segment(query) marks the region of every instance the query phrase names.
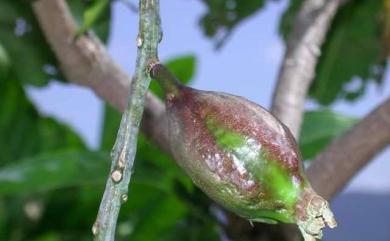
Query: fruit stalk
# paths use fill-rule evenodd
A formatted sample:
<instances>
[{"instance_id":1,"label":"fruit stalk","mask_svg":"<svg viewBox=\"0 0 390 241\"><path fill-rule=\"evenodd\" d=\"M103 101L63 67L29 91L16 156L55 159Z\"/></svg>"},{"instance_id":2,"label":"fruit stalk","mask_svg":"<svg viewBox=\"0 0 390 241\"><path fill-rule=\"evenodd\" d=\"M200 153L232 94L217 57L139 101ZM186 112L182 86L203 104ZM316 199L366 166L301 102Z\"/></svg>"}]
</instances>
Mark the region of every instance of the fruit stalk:
<instances>
[{"instance_id":1,"label":"fruit stalk","mask_svg":"<svg viewBox=\"0 0 390 241\"><path fill-rule=\"evenodd\" d=\"M175 76L169 71L166 67L159 63L152 62L150 65L150 74L151 78L157 80L164 91L164 93L172 95L178 94L179 90L178 89L182 86Z\"/></svg>"}]
</instances>

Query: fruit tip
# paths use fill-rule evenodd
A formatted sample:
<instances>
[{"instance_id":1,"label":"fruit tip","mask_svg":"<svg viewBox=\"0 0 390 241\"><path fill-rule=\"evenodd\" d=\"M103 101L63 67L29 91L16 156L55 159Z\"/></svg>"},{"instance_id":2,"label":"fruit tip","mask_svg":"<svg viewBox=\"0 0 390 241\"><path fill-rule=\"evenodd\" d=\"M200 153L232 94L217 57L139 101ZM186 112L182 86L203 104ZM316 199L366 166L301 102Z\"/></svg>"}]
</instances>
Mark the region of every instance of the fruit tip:
<instances>
[{"instance_id":1,"label":"fruit tip","mask_svg":"<svg viewBox=\"0 0 390 241\"><path fill-rule=\"evenodd\" d=\"M304 197L301 202L304 207L304 214L301 219L298 220L297 223L305 241L314 241L318 239L322 238L322 229L328 226L331 228L335 228L337 225L337 223L327 201L320 196L316 194L313 190L308 190L304 195Z\"/></svg>"}]
</instances>

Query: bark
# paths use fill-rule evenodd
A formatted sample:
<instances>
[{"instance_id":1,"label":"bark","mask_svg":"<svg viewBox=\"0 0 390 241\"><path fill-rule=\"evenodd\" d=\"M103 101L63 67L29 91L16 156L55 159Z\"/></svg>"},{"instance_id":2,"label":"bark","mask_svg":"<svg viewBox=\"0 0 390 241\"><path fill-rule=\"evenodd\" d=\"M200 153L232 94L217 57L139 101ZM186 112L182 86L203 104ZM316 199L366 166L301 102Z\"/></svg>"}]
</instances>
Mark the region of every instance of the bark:
<instances>
[{"instance_id":1,"label":"bark","mask_svg":"<svg viewBox=\"0 0 390 241\"><path fill-rule=\"evenodd\" d=\"M332 142L328 147L319 154L310 166L307 171L308 176L314 189L325 198L330 199L343 188L354 175L360 170L382 150L390 144L390 99L387 99L346 133Z\"/></svg>"},{"instance_id":2,"label":"bark","mask_svg":"<svg viewBox=\"0 0 390 241\"><path fill-rule=\"evenodd\" d=\"M109 177L108 177L96 220L92 228L95 241L114 241L117 222L121 205L128 200L128 189L133 170L133 166L137 148L137 139L141 120L144 108L145 100L151 79L149 72L149 66L150 62L158 60L157 51L158 44L162 37L162 33L160 25L159 0L140 0L139 23L139 32L137 40L137 48L138 46L135 74L130 87L127 106L123 114L116 140L113 150L111 154L112 162Z\"/></svg>"},{"instance_id":3,"label":"bark","mask_svg":"<svg viewBox=\"0 0 390 241\"><path fill-rule=\"evenodd\" d=\"M295 137L298 138L304 110L304 105L308 89L314 77L316 65L321 52L321 47L332 20L340 4L340 0L307 0L302 3L302 7L297 16L291 33L287 41L287 49L279 74L276 87L274 92L271 110L283 123L287 125Z\"/></svg>"},{"instance_id":4,"label":"bark","mask_svg":"<svg viewBox=\"0 0 390 241\"><path fill-rule=\"evenodd\" d=\"M125 108L131 80L127 74L117 65L109 55L103 44L96 38L92 35L87 35L81 36L75 41L73 40L78 28L70 12L65 0L41 0L33 2L33 9L35 14L48 42L55 54L57 58L62 71L66 78L71 82L91 88L95 93L122 112ZM165 109L161 101L152 94L148 93L145 104L144 117L142 123L142 130L147 136L165 151L169 153L168 138L166 127Z\"/></svg>"}]
</instances>

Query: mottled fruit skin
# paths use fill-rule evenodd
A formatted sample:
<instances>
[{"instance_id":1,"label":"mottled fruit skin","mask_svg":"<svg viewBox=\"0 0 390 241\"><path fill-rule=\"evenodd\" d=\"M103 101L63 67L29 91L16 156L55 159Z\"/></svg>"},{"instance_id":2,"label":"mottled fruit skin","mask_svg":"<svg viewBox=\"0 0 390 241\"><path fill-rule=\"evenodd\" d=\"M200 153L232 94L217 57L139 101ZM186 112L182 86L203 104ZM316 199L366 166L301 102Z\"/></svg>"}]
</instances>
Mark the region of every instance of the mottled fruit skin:
<instances>
[{"instance_id":1,"label":"mottled fruit skin","mask_svg":"<svg viewBox=\"0 0 390 241\"><path fill-rule=\"evenodd\" d=\"M158 79L166 92L166 104L171 150L178 163L186 172L196 185L222 206L249 220L272 223L281 222L298 224L306 240L313 240L322 236L321 230L327 222L331 227L336 225L327 202L315 193L311 188L304 173L299 152L294 138L288 128L262 107L241 97L218 92L202 91L183 86L177 83L172 75L160 64L150 70L152 77Z\"/></svg>"},{"instance_id":2,"label":"mottled fruit skin","mask_svg":"<svg viewBox=\"0 0 390 241\"><path fill-rule=\"evenodd\" d=\"M299 153L295 142L289 130L279 121L263 108L241 97L215 92L200 91L181 86L179 94L166 99L166 103L169 121L169 130L172 150L176 159L198 187L199 187L218 203L231 210L243 217L253 220L263 219L287 222L295 222L294 214L295 206L301 192L308 184L302 170Z\"/></svg>"}]
</instances>

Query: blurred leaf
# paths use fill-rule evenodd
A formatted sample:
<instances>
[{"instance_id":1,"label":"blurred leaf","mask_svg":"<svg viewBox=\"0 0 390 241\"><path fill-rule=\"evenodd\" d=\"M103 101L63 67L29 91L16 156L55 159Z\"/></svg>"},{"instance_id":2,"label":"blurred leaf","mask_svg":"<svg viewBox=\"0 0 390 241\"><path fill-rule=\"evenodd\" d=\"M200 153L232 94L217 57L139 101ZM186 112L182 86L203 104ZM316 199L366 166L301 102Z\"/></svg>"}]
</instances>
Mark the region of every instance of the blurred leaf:
<instances>
[{"instance_id":1,"label":"blurred leaf","mask_svg":"<svg viewBox=\"0 0 390 241\"><path fill-rule=\"evenodd\" d=\"M247 18L253 15L263 8L266 2L271 0L256 0L252 1L234 0L202 0L205 5L206 5L207 11L200 19L200 24L206 36L214 39L216 43L216 47L220 47L231 33L237 25Z\"/></svg>"},{"instance_id":2,"label":"blurred leaf","mask_svg":"<svg viewBox=\"0 0 390 241\"><path fill-rule=\"evenodd\" d=\"M187 85L193 78L196 71L196 57L193 55L185 55L166 61L164 64L177 78L180 82ZM152 81L149 88L152 92L162 99L163 99L164 94L162 89L159 84L155 81Z\"/></svg>"},{"instance_id":3,"label":"blurred leaf","mask_svg":"<svg viewBox=\"0 0 390 241\"><path fill-rule=\"evenodd\" d=\"M61 239L58 234L51 232L53 233L47 233L35 239L34 241L61 241Z\"/></svg>"},{"instance_id":4,"label":"blurred leaf","mask_svg":"<svg viewBox=\"0 0 390 241\"><path fill-rule=\"evenodd\" d=\"M314 158L318 153L336 137L343 133L351 127L357 122L357 118L348 117L325 109L320 111L310 111L305 113L304 117L304 121L302 126L299 144L302 152L303 158L305 160Z\"/></svg>"},{"instance_id":5,"label":"blurred leaf","mask_svg":"<svg viewBox=\"0 0 390 241\"><path fill-rule=\"evenodd\" d=\"M164 63L165 66L179 79L181 83L186 84L190 83L190 82L193 78L195 74L197 66L196 59L195 55L182 55L184 56L177 57L169 60Z\"/></svg>"},{"instance_id":6,"label":"blurred leaf","mask_svg":"<svg viewBox=\"0 0 390 241\"><path fill-rule=\"evenodd\" d=\"M164 237L164 241L186 240L191 241L201 241L205 240L210 241L221 241L221 228L217 223L210 220L207 222L200 222L191 216L191 215L185 219L180 220L177 224L175 229L170 231L165 234L168 237Z\"/></svg>"},{"instance_id":7,"label":"blurred leaf","mask_svg":"<svg viewBox=\"0 0 390 241\"><path fill-rule=\"evenodd\" d=\"M109 4L110 0L92 0L90 4L84 11L83 18L83 22L78 31L76 35L84 34L87 30L91 29L98 21L100 19L104 16L110 11L109 6Z\"/></svg>"},{"instance_id":8,"label":"blurred leaf","mask_svg":"<svg viewBox=\"0 0 390 241\"><path fill-rule=\"evenodd\" d=\"M49 232L49 237L57 234L61 241L84 240L91 240L90 227L94 220L99 204L110 165L109 160L109 154L105 152L94 153L80 150L81 151L59 151L41 154L36 156L19 160L0 169L0 205L3 198L7 201L7 213L4 238L13 234L12 230L21 234L21 240L33 240L37 233L33 230L39 230L38 235L45 232ZM27 199L34 199L34 194L44 201L44 214L39 223L26 219L24 212Z\"/></svg>"},{"instance_id":9,"label":"blurred leaf","mask_svg":"<svg viewBox=\"0 0 390 241\"><path fill-rule=\"evenodd\" d=\"M383 0L384 4L383 2L384 9L383 9L381 18L382 22L381 26L383 30L382 33L382 39L384 47L384 56L390 57L390 1L388 0Z\"/></svg>"},{"instance_id":10,"label":"blurred leaf","mask_svg":"<svg viewBox=\"0 0 390 241\"><path fill-rule=\"evenodd\" d=\"M0 41L0 82L8 77L9 67L10 69L10 64L9 57L6 51Z\"/></svg>"},{"instance_id":11,"label":"blurred leaf","mask_svg":"<svg viewBox=\"0 0 390 241\"><path fill-rule=\"evenodd\" d=\"M8 53L12 64L12 71L16 76L19 81L39 86L47 84L48 80L52 78L60 78L57 73L52 75L44 71L44 67L47 65L56 66L56 61L50 49L47 44L45 39L40 30L37 22L33 15L31 8L31 5L21 0L15 0L11 1L0 1L0 39L1 43Z\"/></svg>"},{"instance_id":12,"label":"blurred leaf","mask_svg":"<svg viewBox=\"0 0 390 241\"><path fill-rule=\"evenodd\" d=\"M137 161L135 168L134 179L139 183L150 184L158 188L169 192L173 192L175 183L178 182L190 190L193 190L192 182L190 180L186 175L182 169L181 170L171 156L161 151L158 147L147 140L145 136L141 133L138 138L137 153L136 159Z\"/></svg>"},{"instance_id":13,"label":"blurred leaf","mask_svg":"<svg viewBox=\"0 0 390 241\"><path fill-rule=\"evenodd\" d=\"M132 220L133 228L133 232L125 238L128 240L133 240L137 241L148 240L163 240L163 236L172 231L170 230L175 228L178 220L186 215L186 207L177 198L174 194L158 192L152 188L139 187L143 189L142 193L147 192L151 195L137 199L143 200L142 204L138 201L137 203L142 205L137 205L135 209L130 208L133 203L129 202L129 210L128 214L132 213L136 215L131 215L130 220ZM141 194L140 190L133 187L134 196L130 194L130 198L135 197L136 193Z\"/></svg>"},{"instance_id":14,"label":"blurred leaf","mask_svg":"<svg viewBox=\"0 0 390 241\"><path fill-rule=\"evenodd\" d=\"M68 151L62 152L47 153L28 158L3 167L0 171L0 195L19 194L25 194L33 192L39 192L73 186L79 186L89 184L104 184L105 177L108 173L110 164L107 159L108 153L95 153L84 151Z\"/></svg>"},{"instance_id":15,"label":"blurred leaf","mask_svg":"<svg viewBox=\"0 0 390 241\"><path fill-rule=\"evenodd\" d=\"M130 185L129 202L124 206L122 218L124 227L123 240L134 240L138 241L147 240L168 240L172 241L179 240L220 240L218 239L202 239L202 237L218 237L217 229L212 229L208 234L202 233L204 226L211 226L216 227L216 221L206 209L206 212L199 212L197 205L208 207L210 200L202 193L196 192L192 183L184 173L170 157L162 152L154 145L147 141L143 135L139 135L137 158L135 164L133 179ZM179 195L176 188L177 183L184 188L187 195L192 195L192 199L199 200L203 197L203 203L199 202L190 203ZM184 229L181 234L177 229ZM178 239L179 232L182 238Z\"/></svg>"},{"instance_id":16,"label":"blurred leaf","mask_svg":"<svg viewBox=\"0 0 390 241\"><path fill-rule=\"evenodd\" d=\"M23 0L9 0L7 1L0 1L0 42L7 51L9 55L12 70L17 80L27 84L31 84L37 86L42 86L47 84L49 80L53 79L64 80L61 73L54 55L44 36L32 11L31 4ZM104 14L104 18L99 19L96 23L97 34L105 41L107 39L110 19L110 11L107 9L108 13ZM82 14L87 5L86 1L72 0L66 1L72 9L76 19L81 19L77 15Z\"/></svg>"},{"instance_id":17,"label":"blurred leaf","mask_svg":"<svg viewBox=\"0 0 390 241\"><path fill-rule=\"evenodd\" d=\"M89 203L91 209L77 210L80 205L78 191L75 186L70 192L65 192L66 180L62 179L67 173L67 167L75 174L76 170L72 169L72 162L84 157L68 157L72 160L58 164L62 157L52 163L48 161L41 163L39 158L43 158L60 150L65 153L85 151L85 146L79 136L68 127L50 118L42 117L26 97L22 84L28 84L40 86L47 84L50 79L56 79L63 80L54 56L41 31L33 14L30 2L24 0L0 1L0 94L1 98L0 107L0 172L4 174L4 168L11 168L14 174L26 175L21 180L24 184L0 182L1 191L10 192L6 195L0 194L0 240L50 240L56 237L62 241L81 240L90 240L90 225L95 217L97 207ZM26 203L35 196L37 191L44 191L47 188L60 188L60 192L50 189L50 192L40 193L39 199L44 201L45 212L42 220L30 220L26 215L25 208ZM101 38L105 41L108 35L110 11L103 18L99 18L94 29ZM71 9L78 21L87 5L87 1L68 0ZM108 171L104 171L103 175L98 178L102 180L99 187L94 187L93 190L99 190L99 195L94 195L98 206L100 199L103 185ZM52 176L48 174L50 167L58 168L59 176ZM25 162L34 160L36 156L34 166L28 166ZM49 194L54 194L54 199L46 200ZM75 179L74 185L83 184ZM106 156L105 166L109 166ZM54 216L44 216L53 212ZM78 211L78 217L72 210ZM36 168L43 168L40 173ZM26 179L29 175L33 175L30 179ZM88 162L84 165L89 169ZM54 182L47 178L53 177ZM86 183L89 176L85 176ZM50 229L51 225L55 228Z\"/></svg>"},{"instance_id":18,"label":"blurred leaf","mask_svg":"<svg viewBox=\"0 0 390 241\"><path fill-rule=\"evenodd\" d=\"M279 33L283 38L286 41L291 31L297 14L301 7L303 0L289 0L289 4L288 6L281 17L279 21Z\"/></svg>"},{"instance_id":19,"label":"blurred leaf","mask_svg":"<svg viewBox=\"0 0 390 241\"><path fill-rule=\"evenodd\" d=\"M18 168L18 161L27 157L35 156L40 153L57 150L84 149L85 147L81 139L65 125L59 123L51 118L41 117L34 107L27 98L20 82L15 81L12 74L8 78L0 79L0 94L1 98L0 107L0 145L1 149L0 162L0 173L11 174L7 171L4 171L3 167L11 165L15 165L13 171L23 173L25 171L22 166ZM5 198L4 195L0 194L0 201L7 207L4 211L5 220L2 225L0 222L0 231L4 229L4 240L11 240L11 238L6 238L16 234L22 236L26 235L33 224L26 217L23 210L25 203L25 199L16 197ZM25 190L18 194L26 195L27 193L34 192L33 187L35 186L24 185L25 183L32 184L32 179L25 179L22 189ZM16 186L8 182L0 181L1 191L16 191L11 189ZM35 173L34 178L45 178L45 176L39 176L46 173ZM22 178L29 178L27 175ZM38 168L40 164L36 164Z\"/></svg>"},{"instance_id":20,"label":"blurred leaf","mask_svg":"<svg viewBox=\"0 0 390 241\"><path fill-rule=\"evenodd\" d=\"M337 15L334 23L329 34L329 41L326 42L323 48L323 55L319 63L317 70L317 76L310 90L310 95L315 98L322 104L329 104L338 98L344 98L348 100L354 100L363 94L369 82L380 83L383 81L383 76L385 69L385 64L382 53L382 46L379 16L383 7L383 1L378 1L362 0L360 1L351 1L344 6Z\"/></svg>"},{"instance_id":21,"label":"blurred leaf","mask_svg":"<svg viewBox=\"0 0 390 241\"><path fill-rule=\"evenodd\" d=\"M363 94L369 83L382 83L386 64L384 57L384 48L382 40L381 27L381 16L383 8L383 1L359 0L361 1L350 1L342 6L336 15L322 49L322 54L316 69L316 76L310 89L309 95L321 104L326 105L330 104L338 99L355 100ZM289 6L283 16L280 25L280 29L285 39L292 27L294 18L300 7L302 0L291 0Z\"/></svg>"},{"instance_id":22,"label":"blurred leaf","mask_svg":"<svg viewBox=\"0 0 390 241\"><path fill-rule=\"evenodd\" d=\"M33 229L23 233L25 237L21 240L33 240L37 237L47 236L51 237L56 235L60 241L90 241L92 236L91 233L91 226L95 220L104 188L104 183L107 173L103 176L101 176L101 182L99 181L92 185L85 185L56 189L49 192L42 192L30 195L30 199L39 198L43 204L43 208L44 208L41 219L34 223ZM106 159L107 168L109 168L108 158ZM84 159L87 161L92 161L90 160Z\"/></svg>"},{"instance_id":23,"label":"blurred leaf","mask_svg":"<svg viewBox=\"0 0 390 241\"><path fill-rule=\"evenodd\" d=\"M101 10L97 17L94 21L90 22L88 29L94 30L93 31L105 44L108 40L110 32L111 12L111 4L106 4L103 9L99 9L97 10ZM93 6L97 1L107 1L105 0L82 1L78 0L67 0L72 13L79 26L83 26L85 19L85 14L87 10L92 8L92 11L96 11ZM102 6L97 6L99 8Z\"/></svg>"},{"instance_id":24,"label":"blurred leaf","mask_svg":"<svg viewBox=\"0 0 390 241\"><path fill-rule=\"evenodd\" d=\"M104 108L103 126L101 134L100 149L103 150L110 150L112 149L115 142L121 119L121 116L119 112L110 105L107 103L105 103Z\"/></svg>"},{"instance_id":25,"label":"blurred leaf","mask_svg":"<svg viewBox=\"0 0 390 241\"><path fill-rule=\"evenodd\" d=\"M6 237L6 232L7 232L6 228L7 218L7 213L5 203L1 198L0 200L0 237Z\"/></svg>"},{"instance_id":26,"label":"blurred leaf","mask_svg":"<svg viewBox=\"0 0 390 241\"><path fill-rule=\"evenodd\" d=\"M70 128L58 122L51 118L41 117L34 107L27 98L19 82L10 79L0 81L0 94L1 98L0 105L0 146L3 147L0 156L0 167L6 164L26 157L35 155L41 152L62 149L84 149L85 146L79 136L74 133Z\"/></svg>"}]
</instances>

